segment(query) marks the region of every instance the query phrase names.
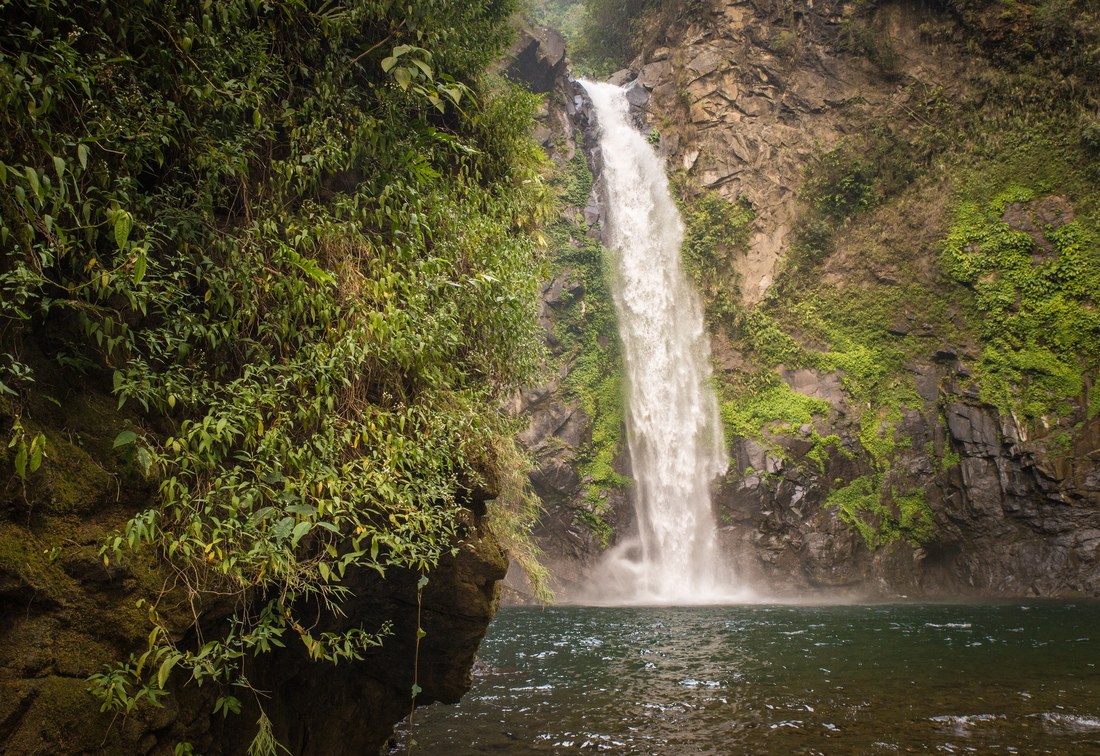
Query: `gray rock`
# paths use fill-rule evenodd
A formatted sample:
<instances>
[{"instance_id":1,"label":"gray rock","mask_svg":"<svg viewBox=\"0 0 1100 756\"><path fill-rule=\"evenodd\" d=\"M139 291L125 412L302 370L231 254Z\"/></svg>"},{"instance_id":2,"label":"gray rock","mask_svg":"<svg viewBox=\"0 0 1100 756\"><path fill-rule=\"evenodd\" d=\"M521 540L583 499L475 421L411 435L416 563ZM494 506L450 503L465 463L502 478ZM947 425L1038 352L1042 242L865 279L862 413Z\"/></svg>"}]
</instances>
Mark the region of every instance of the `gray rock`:
<instances>
[{"instance_id":1,"label":"gray rock","mask_svg":"<svg viewBox=\"0 0 1100 756\"><path fill-rule=\"evenodd\" d=\"M537 93L546 93L554 89L566 70L566 44L561 34L555 30L543 28L521 30L519 39L514 43L506 58L510 60L504 72L509 78L526 84L531 91Z\"/></svg>"},{"instance_id":2,"label":"gray rock","mask_svg":"<svg viewBox=\"0 0 1100 756\"><path fill-rule=\"evenodd\" d=\"M629 69L621 69L608 77L607 82L615 86L622 86L635 78L634 72Z\"/></svg>"},{"instance_id":3,"label":"gray rock","mask_svg":"<svg viewBox=\"0 0 1100 756\"><path fill-rule=\"evenodd\" d=\"M994 456L999 452L1001 444L996 421L987 410L972 405L957 403L949 406L946 413L948 425L951 435L962 444L968 454L982 456Z\"/></svg>"},{"instance_id":4,"label":"gray rock","mask_svg":"<svg viewBox=\"0 0 1100 756\"><path fill-rule=\"evenodd\" d=\"M637 79L642 85L651 90L665 79L669 77L672 73L672 66L670 62L666 61L659 61L645 65L640 71Z\"/></svg>"},{"instance_id":5,"label":"gray rock","mask_svg":"<svg viewBox=\"0 0 1100 756\"><path fill-rule=\"evenodd\" d=\"M635 107L644 107L649 100L649 94L645 87L635 81L625 88L625 94L628 102Z\"/></svg>"},{"instance_id":6,"label":"gray rock","mask_svg":"<svg viewBox=\"0 0 1100 756\"><path fill-rule=\"evenodd\" d=\"M715 71L723 61L723 57L716 51L712 49L705 49L693 58L688 64L688 69L696 74L697 78L709 75Z\"/></svg>"}]
</instances>

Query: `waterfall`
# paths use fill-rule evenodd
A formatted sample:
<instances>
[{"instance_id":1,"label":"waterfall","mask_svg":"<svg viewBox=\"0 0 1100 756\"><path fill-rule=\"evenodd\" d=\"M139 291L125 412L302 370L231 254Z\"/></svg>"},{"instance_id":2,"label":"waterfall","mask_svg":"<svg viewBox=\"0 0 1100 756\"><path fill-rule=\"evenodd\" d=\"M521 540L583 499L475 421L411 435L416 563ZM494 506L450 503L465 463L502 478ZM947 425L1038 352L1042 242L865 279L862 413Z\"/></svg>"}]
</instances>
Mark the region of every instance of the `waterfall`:
<instances>
[{"instance_id":1,"label":"waterfall","mask_svg":"<svg viewBox=\"0 0 1100 756\"><path fill-rule=\"evenodd\" d=\"M604 238L613 259L611 288L617 313L625 366L626 431L634 479L637 532L607 551L592 576L589 600L601 603L709 603L744 599L718 550L710 490L712 482L726 471L727 457L716 398L710 384L709 350L699 300L679 265L684 230L659 156L630 122L628 101L622 88L602 83L582 82L594 106L600 137L605 206L603 220Z\"/></svg>"}]
</instances>

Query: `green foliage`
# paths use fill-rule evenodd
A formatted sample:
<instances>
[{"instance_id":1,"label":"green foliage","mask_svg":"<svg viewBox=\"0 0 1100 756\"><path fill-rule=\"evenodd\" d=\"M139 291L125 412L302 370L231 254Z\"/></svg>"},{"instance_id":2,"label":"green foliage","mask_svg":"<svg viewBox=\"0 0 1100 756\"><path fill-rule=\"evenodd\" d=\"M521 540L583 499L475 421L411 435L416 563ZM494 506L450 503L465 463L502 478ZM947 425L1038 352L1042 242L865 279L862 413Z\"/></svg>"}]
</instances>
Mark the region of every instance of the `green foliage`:
<instances>
[{"instance_id":1,"label":"green foliage","mask_svg":"<svg viewBox=\"0 0 1100 756\"><path fill-rule=\"evenodd\" d=\"M152 631L146 653L92 678L106 710L124 710L162 697L170 676L247 688L243 660L296 639L314 660L357 659L385 633L386 617L340 634L318 633L298 614L320 606L338 613L348 569L429 571L463 534L462 490L473 485L496 488L496 453L511 430L498 413L501 395L532 372L538 355L534 308L540 271L533 236L548 207L538 147L526 136L535 99L482 74L509 35L510 2L250 2L105 6L65 0L34 0L7 7L0 35L0 325L0 341L9 355L30 338L64 364L105 371L121 403L141 406L150 423L116 438L159 483L159 500L105 544L104 561L125 561L146 549L169 563L194 604L213 594L239 597L229 634L191 650L176 647L177 629L150 611ZM32 387L23 363L11 356L0 378L8 394ZM32 471L45 449L44 440L12 438Z\"/></svg>"},{"instance_id":2,"label":"green foliage","mask_svg":"<svg viewBox=\"0 0 1100 756\"><path fill-rule=\"evenodd\" d=\"M896 427L903 417L901 408L896 404L888 404L876 411L864 411L860 417L860 428L858 437L862 447L866 450L877 469L887 470L898 444L896 437Z\"/></svg>"},{"instance_id":3,"label":"green foliage","mask_svg":"<svg viewBox=\"0 0 1100 756\"><path fill-rule=\"evenodd\" d=\"M1045 233L1051 249L1047 254L1028 233L1012 229L1002 218L1009 205L1026 208L1036 197L1035 191L1012 185L987 203L967 201L960 205L944 245L943 266L951 277L972 289L974 314L984 346L978 368L981 397L1004 413L1029 422L1047 415L1068 413L1070 402L1083 395L1085 370L1094 373L1100 361L1100 317L1096 310L1095 292L1100 290L1100 253L1096 235L1080 223L1072 222Z\"/></svg>"},{"instance_id":4,"label":"green foliage","mask_svg":"<svg viewBox=\"0 0 1100 756\"><path fill-rule=\"evenodd\" d=\"M530 458L522 452L510 436L498 435L493 441L491 467L497 471L498 506L494 508L489 523L489 527L509 556L519 564L530 580L534 597L542 603L551 603L554 598L548 570L539 560L541 552L531 537L531 531L542 513L542 503L531 488L529 475L533 464Z\"/></svg>"},{"instance_id":5,"label":"green foliage","mask_svg":"<svg viewBox=\"0 0 1100 756\"><path fill-rule=\"evenodd\" d=\"M583 284L583 295L576 299L566 299L559 310L556 335L573 364L563 388L567 397L577 399L592 423L592 439L579 456L579 470L586 485L585 501L587 509L577 512L578 519L590 529L604 545L610 542L611 530L605 516L609 514L608 493L629 484L631 480L615 471L615 462L623 450L624 404L622 380L623 366L614 306L608 284L607 260L601 243L587 236L583 224L559 221L556 227L559 244L554 256L561 270L567 270Z\"/></svg>"},{"instance_id":6,"label":"green foliage","mask_svg":"<svg viewBox=\"0 0 1100 756\"><path fill-rule=\"evenodd\" d=\"M747 438L760 438L765 428L780 432L789 432L807 424L812 424L815 417L827 415L833 406L827 401L807 396L797 392L773 373L767 372L751 377L735 390L728 388L722 393L735 396L722 402L720 407L726 439Z\"/></svg>"},{"instance_id":7,"label":"green foliage","mask_svg":"<svg viewBox=\"0 0 1100 756\"><path fill-rule=\"evenodd\" d=\"M916 545L927 543L934 537L934 521L932 511L927 502L925 489L914 489L901 493L895 488L892 492L892 499L897 511L896 526L899 536Z\"/></svg>"},{"instance_id":8,"label":"green foliage","mask_svg":"<svg viewBox=\"0 0 1100 756\"><path fill-rule=\"evenodd\" d=\"M640 29L644 11L655 4L654 0L585 0L586 10L579 38L575 40L572 48L574 63L583 75L604 78L615 71L624 67L637 52L636 35Z\"/></svg>"},{"instance_id":9,"label":"green foliage","mask_svg":"<svg viewBox=\"0 0 1100 756\"><path fill-rule=\"evenodd\" d=\"M804 360L804 352L800 344L789 334L762 308L757 307L746 312L740 322L740 333L746 344L752 351L761 364L774 367L781 364L792 365L802 364Z\"/></svg>"},{"instance_id":10,"label":"green foliage","mask_svg":"<svg viewBox=\"0 0 1100 756\"><path fill-rule=\"evenodd\" d=\"M46 457L46 436L42 433L29 435L17 417L12 427L8 443L8 449L13 451L13 468L17 477L22 481L26 481L28 476L38 471Z\"/></svg>"},{"instance_id":11,"label":"green foliage","mask_svg":"<svg viewBox=\"0 0 1100 756\"><path fill-rule=\"evenodd\" d=\"M721 398L720 411L724 427L724 435L727 440L749 438L770 445L774 453L782 455L782 447L772 443L769 434L802 435L802 426L811 425L809 437L813 445L805 455L820 471L824 471L830 448L840 448L841 440L837 434L821 436L814 425L815 418L828 416L833 408L828 401L807 396L795 391L774 372L765 370L754 374L737 376L720 381L718 387Z\"/></svg>"},{"instance_id":12,"label":"green foliage","mask_svg":"<svg viewBox=\"0 0 1100 756\"><path fill-rule=\"evenodd\" d=\"M949 6L987 52L1001 63L1026 75L1051 79L1050 72L1055 70L1061 79L1069 79L1074 84L1094 85L1100 78L1100 16L1094 3L1084 0L950 0Z\"/></svg>"},{"instance_id":13,"label":"green foliage","mask_svg":"<svg viewBox=\"0 0 1100 756\"><path fill-rule=\"evenodd\" d=\"M961 464L961 455L953 449L945 448L940 460L939 465L941 472L946 472L951 469L956 468ZM933 458L933 454L930 453L928 457Z\"/></svg>"},{"instance_id":14,"label":"green foliage","mask_svg":"<svg viewBox=\"0 0 1100 756\"><path fill-rule=\"evenodd\" d=\"M869 549L874 549L904 539L914 545L925 543L934 535L932 514L926 500L925 492L920 488L898 493L896 489L885 490L883 473L870 476L860 476L847 484L830 492L825 506L837 508L840 518L858 531Z\"/></svg>"},{"instance_id":15,"label":"green foliage","mask_svg":"<svg viewBox=\"0 0 1100 756\"><path fill-rule=\"evenodd\" d=\"M685 173L675 176L674 186L685 231L681 254L682 263L695 281L696 286L704 295L708 320L712 325L732 323L738 317L740 295L738 282L732 259L733 253L746 250L755 213L750 204L743 197L733 204L714 191L705 191L694 194L688 192Z\"/></svg>"},{"instance_id":16,"label":"green foliage","mask_svg":"<svg viewBox=\"0 0 1100 756\"><path fill-rule=\"evenodd\" d=\"M562 202L567 206L584 208L587 204L594 180L583 150L578 146L559 180L561 191Z\"/></svg>"},{"instance_id":17,"label":"green foliage","mask_svg":"<svg viewBox=\"0 0 1100 756\"><path fill-rule=\"evenodd\" d=\"M586 0L529 0L529 12L533 21L539 25L549 27L560 31L571 47L576 43L582 32L587 12L587 5Z\"/></svg>"},{"instance_id":18,"label":"green foliage","mask_svg":"<svg viewBox=\"0 0 1100 756\"><path fill-rule=\"evenodd\" d=\"M843 145L822 155L809 169L800 193L813 208L826 217L834 221L841 221L873 207L881 200L874 185L876 166L849 146Z\"/></svg>"}]
</instances>

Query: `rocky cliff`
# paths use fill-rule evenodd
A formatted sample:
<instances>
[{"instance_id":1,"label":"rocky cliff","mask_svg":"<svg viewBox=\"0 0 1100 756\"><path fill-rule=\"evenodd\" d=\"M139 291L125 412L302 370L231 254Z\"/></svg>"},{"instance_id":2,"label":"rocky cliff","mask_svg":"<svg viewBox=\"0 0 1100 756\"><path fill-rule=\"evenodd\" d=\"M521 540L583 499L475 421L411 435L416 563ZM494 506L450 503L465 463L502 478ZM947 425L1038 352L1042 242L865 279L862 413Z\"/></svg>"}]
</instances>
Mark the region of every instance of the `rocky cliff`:
<instances>
[{"instance_id":1,"label":"rocky cliff","mask_svg":"<svg viewBox=\"0 0 1100 756\"><path fill-rule=\"evenodd\" d=\"M1098 39L1086 7L1078 15L1043 2L1011 4L999 13L988 3L786 3L746 0L694 3L642 34L637 59L611 79L635 88L640 123L658 146L681 193L688 232L684 258L708 300L708 315L732 466L715 491L724 542L741 575L763 593L844 595L1096 595L1100 590L1100 408L1095 387L1100 339L1094 295L1100 269L1098 249L1095 59ZM584 469L600 444L590 435L603 419L581 411L584 390L561 391L577 360L559 349L563 377L527 397L534 418L527 435L542 461L533 481L549 506L542 541L565 589L629 521L629 484L603 485ZM561 325L553 316L576 281L567 265L545 292L549 333ZM628 476L620 443L611 467ZM592 509L609 514L593 529ZM594 201L583 220L599 220ZM599 511L602 494L615 505Z\"/></svg>"}]
</instances>

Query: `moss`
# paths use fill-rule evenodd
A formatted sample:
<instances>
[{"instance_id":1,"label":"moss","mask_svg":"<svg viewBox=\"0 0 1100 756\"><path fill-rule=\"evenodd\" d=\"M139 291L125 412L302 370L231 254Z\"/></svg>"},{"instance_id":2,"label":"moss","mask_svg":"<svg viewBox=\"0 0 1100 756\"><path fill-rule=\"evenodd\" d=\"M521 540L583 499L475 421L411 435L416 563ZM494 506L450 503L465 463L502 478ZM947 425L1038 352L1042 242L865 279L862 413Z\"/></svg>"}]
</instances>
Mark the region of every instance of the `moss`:
<instances>
[{"instance_id":1,"label":"moss","mask_svg":"<svg viewBox=\"0 0 1100 756\"><path fill-rule=\"evenodd\" d=\"M735 388L727 384L721 388L724 398L720 406L727 439L746 438L762 438L766 428L778 432L789 432L803 425L812 424L815 417L827 415L833 407L828 401L811 397L795 391L773 373L764 372L749 378L739 386Z\"/></svg>"},{"instance_id":2,"label":"moss","mask_svg":"<svg viewBox=\"0 0 1100 756\"><path fill-rule=\"evenodd\" d=\"M874 411L864 411L860 418L859 441L872 460L876 469L889 470L896 448L902 444L897 438L896 429L903 417L902 408L897 404L887 404Z\"/></svg>"},{"instance_id":3,"label":"moss","mask_svg":"<svg viewBox=\"0 0 1100 756\"><path fill-rule=\"evenodd\" d=\"M577 146L572 157L566 166L566 170L556 176L553 183L558 186L561 193L561 200L565 205L575 207L586 207L594 179L587 163L586 157L580 146L580 134L576 135Z\"/></svg>"},{"instance_id":4,"label":"moss","mask_svg":"<svg viewBox=\"0 0 1100 756\"><path fill-rule=\"evenodd\" d=\"M880 473L869 476L860 476L849 483L830 492L825 506L836 508L841 519L857 530L870 550L876 549L902 539L913 545L918 546L931 540L934 535L934 524L932 512L923 489L899 490L895 488L887 489L884 485L884 475Z\"/></svg>"},{"instance_id":5,"label":"moss","mask_svg":"<svg viewBox=\"0 0 1100 756\"><path fill-rule=\"evenodd\" d=\"M886 513L881 501L882 475L858 477L847 484L830 492L826 500L826 507L836 508L841 519L857 530L868 547L873 549L882 543L881 524L886 517Z\"/></svg>"},{"instance_id":6,"label":"moss","mask_svg":"<svg viewBox=\"0 0 1100 756\"><path fill-rule=\"evenodd\" d=\"M985 344L976 371L982 400L996 406L1001 413L1031 424L1047 415L1068 415L1075 401L1084 398L1085 375L1095 376L1100 365L1100 315L1096 310L1095 292L1100 290L1100 238L1082 223L1072 222L1046 232L1045 237L1051 249L1046 253L1029 234L1012 228L1003 218L1010 205L1026 213L1030 203L1040 198L1035 190L1012 184L986 201L962 201L944 245L943 266L950 276L972 290L971 313Z\"/></svg>"},{"instance_id":7,"label":"moss","mask_svg":"<svg viewBox=\"0 0 1100 756\"><path fill-rule=\"evenodd\" d=\"M755 218L755 212L750 203L743 197L732 203L713 190L694 192L690 189L686 173L680 172L673 177L672 186L685 227L681 256L684 267L694 280L697 288L703 293L707 319L712 327L732 324L741 312L739 282L731 255L747 248L752 223Z\"/></svg>"},{"instance_id":8,"label":"moss","mask_svg":"<svg viewBox=\"0 0 1100 756\"><path fill-rule=\"evenodd\" d=\"M606 548L610 545L614 532L610 519L611 511L609 503L605 496L590 496L586 498L586 503L590 509L577 509L574 516L575 522L587 528L596 538L601 548Z\"/></svg>"},{"instance_id":9,"label":"moss","mask_svg":"<svg viewBox=\"0 0 1100 756\"><path fill-rule=\"evenodd\" d=\"M73 581L61 568L56 559L55 544L44 542L19 526L0 521L0 576L7 576L17 585L32 591L34 596L61 605L69 604L75 589Z\"/></svg>"}]
</instances>

